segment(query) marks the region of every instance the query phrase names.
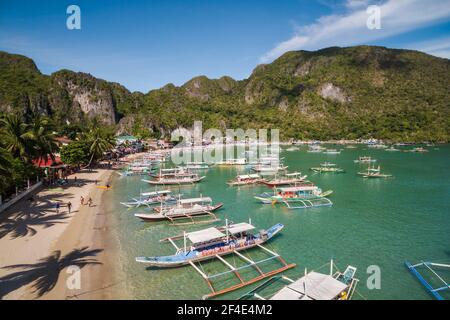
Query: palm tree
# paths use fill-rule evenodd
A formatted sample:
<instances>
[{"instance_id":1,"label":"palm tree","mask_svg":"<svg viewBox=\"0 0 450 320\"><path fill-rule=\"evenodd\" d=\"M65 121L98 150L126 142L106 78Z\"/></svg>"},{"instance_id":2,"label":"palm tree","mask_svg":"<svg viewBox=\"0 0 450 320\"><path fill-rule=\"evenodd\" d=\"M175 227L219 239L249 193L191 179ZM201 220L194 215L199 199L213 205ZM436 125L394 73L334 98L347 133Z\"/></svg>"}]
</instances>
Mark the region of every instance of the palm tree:
<instances>
[{"instance_id":1,"label":"palm tree","mask_svg":"<svg viewBox=\"0 0 450 320\"><path fill-rule=\"evenodd\" d=\"M8 187L11 179L11 174L12 158L9 152L3 148L0 147L0 194L4 193Z\"/></svg>"},{"instance_id":2,"label":"palm tree","mask_svg":"<svg viewBox=\"0 0 450 320\"><path fill-rule=\"evenodd\" d=\"M33 119L33 121L29 127L29 131L25 134L26 138L33 142L33 157L38 159L39 161L43 160L46 162L50 157L53 161L55 160L54 153L58 151L58 147L55 141L55 134L52 130L48 119L38 116Z\"/></svg>"},{"instance_id":3,"label":"palm tree","mask_svg":"<svg viewBox=\"0 0 450 320\"><path fill-rule=\"evenodd\" d=\"M12 114L4 117L5 118L0 119L0 123L3 143L5 148L13 157L17 157L27 162L31 161L31 157L33 147L28 133L29 126L25 123L22 120L18 115Z\"/></svg>"},{"instance_id":4,"label":"palm tree","mask_svg":"<svg viewBox=\"0 0 450 320\"><path fill-rule=\"evenodd\" d=\"M87 167L91 166L92 162L96 159L100 158L106 152L110 150L114 147L115 143L114 135L112 131L107 128L97 126L92 128L89 132L85 134L84 140L88 143L89 147L90 156L90 160Z\"/></svg>"},{"instance_id":5,"label":"palm tree","mask_svg":"<svg viewBox=\"0 0 450 320\"><path fill-rule=\"evenodd\" d=\"M3 148L0 147L0 176L6 176L9 172L10 174L11 162L11 156L8 151Z\"/></svg>"}]
</instances>

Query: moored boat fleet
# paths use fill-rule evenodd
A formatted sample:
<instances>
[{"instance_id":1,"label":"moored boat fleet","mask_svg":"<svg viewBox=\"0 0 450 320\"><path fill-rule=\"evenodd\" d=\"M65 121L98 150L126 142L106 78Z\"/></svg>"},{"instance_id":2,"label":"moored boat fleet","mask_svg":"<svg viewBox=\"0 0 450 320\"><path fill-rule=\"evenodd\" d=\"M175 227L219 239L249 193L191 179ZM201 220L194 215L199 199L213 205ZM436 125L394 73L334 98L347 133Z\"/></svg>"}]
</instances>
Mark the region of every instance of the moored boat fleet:
<instances>
[{"instance_id":1,"label":"moored boat fleet","mask_svg":"<svg viewBox=\"0 0 450 320\"><path fill-rule=\"evenodd\" d=\"M168 156L145 157L130 164L126 170L151 177L140 180L149 185L163 188L140 193L140 195L120 204L130 209L143 208L144 212L135 212L134 216L147 223L166 221L171 225L180 226L211 224L212 226L180 233L160 240L171 244L175 249L174 253L169 255L136 257L136 262L156 268L192 267L206 282L211 292L202 298L211 298L237 290L265 279L266 282L244 295L242 299L279 300L348 300L353 297L359 280L355 278L356 268L350 265L342 272L333 269L332 260L330 273L307 272L296 280L280 275L284 271L294 268L295 264L286 262L278 253L266 246L270 241L274 241L285 226L279 222L265 229L259 229L250 221L246 222L225 220L225 225L214 226L216 222L221 221L219 211L227 205L216 201L209 196L199 194L189 199L180 193L176 194L170 187L197 184L207 179L206 171L213 166L222 167L237 167L248 172L238 174L232 179L225 182L233 191L241 186L256 186L269 188L269 191L254 195L254 201L275 207L283 207L290 210L315 208L332 206L333 202L329 199L334 190L323 190L300 172L289 172L280 157L262 157L253 162L246 158L229 159L211 164L200 162L189 162L185 165L167 169ZM361 156L353 162L359 165L368 165L368 169L356 173L364 178L387 178L393 176L382 172L377 160L369 156ZM312 174L343 173L347 171L334 163L326 161L315 167L311 167ZM228 270L214 275L206 273L200 263L209 260L217 260ZM235 276L238 283L222 289L215 283L218 277L229 273ZM326 149L318 145L313 145L307 152L331 155L338 155L346 150ZM270 296L259 293L280 280L286 284ZM249 249L262 251L271 257L258 261L246 254ZM263 272L259 265L269 260L277 260L282 266ZM242 278L241 271L251 267L258 275L250 280ZM232 256L247 264L237 267L223 257ZM379 145L371 148L393 151L394 147L386 147ZM300 151L296 146L285 151Z\"/></svg>"}]
</instances>

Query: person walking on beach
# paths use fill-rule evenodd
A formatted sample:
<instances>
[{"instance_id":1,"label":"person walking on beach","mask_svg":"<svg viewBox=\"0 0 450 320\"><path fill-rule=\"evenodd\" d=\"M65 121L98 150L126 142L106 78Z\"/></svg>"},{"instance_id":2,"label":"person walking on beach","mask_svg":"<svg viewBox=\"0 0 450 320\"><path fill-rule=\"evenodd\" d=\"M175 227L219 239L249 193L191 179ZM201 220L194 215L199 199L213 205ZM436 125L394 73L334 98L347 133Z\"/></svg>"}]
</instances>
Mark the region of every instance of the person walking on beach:
<instances>
[{"instance_id":1,"label":"person walking on beach","mask_svg":"<svg viewBox=\"0 0 450 320\"><path fill-rule=\"evenodd\" d=\"M83 207L84 204L84 198L82 195L80 198L80 202Z\"/></svg>"},{"instance_id":2,"label":"person walking on beach","mask_svg":"<svg viewBox=\"0 0 450 320\"><path fill-rule=\"evenodd\" d=\"M59 214L60 204L59 202L56 202L55 209L56 209L56 213Z\"/></svg>"},{"instance_id":3,"label":"person walking on beach","mask_svg":"<svg viewBox=\"0 0 450 320\"><path fill-rule=\"evenodd\" d=\"M93 203L93 201L91 197L89 197L88 202L89 207L91 207Z\"/></svg>"},{"instance_id":4,"label":"person walking on beach","mask_svg":"<svg viewBox=\"0 0 450 320\"><path fill-rule=\"evenodd\" d=\"M72 205L70 201L67 203L68 212L70 215L71 211Z\"/></svg>"}]
</instances>

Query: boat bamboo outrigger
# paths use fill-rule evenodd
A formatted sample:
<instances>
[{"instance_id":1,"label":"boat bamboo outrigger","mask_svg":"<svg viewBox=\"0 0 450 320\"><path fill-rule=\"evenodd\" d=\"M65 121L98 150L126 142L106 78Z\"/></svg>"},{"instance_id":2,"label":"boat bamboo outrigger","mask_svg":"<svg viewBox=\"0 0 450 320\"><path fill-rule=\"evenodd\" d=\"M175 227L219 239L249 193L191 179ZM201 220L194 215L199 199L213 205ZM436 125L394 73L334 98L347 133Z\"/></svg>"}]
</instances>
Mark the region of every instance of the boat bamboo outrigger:
<instances>
[{"instance_id":1,"label":"boat bamboo outrigger","mask_svg":"<svg viewBox=\"0 0 450 320\"><path fill-rule=\"evenodd\" d=\"M378 168L372 167L369 166L366 172L358 172L358 175L362 176L364 178L388 178L392 177L392 175L386 174L382 174L381 172L381 168L379 165Z\"/></svg>"},{"instance_id":2,"label":"boat bamboo outrigger","mask_svg":"<svg viewBox=\"0 0 450 320\"><path fill-rule=\"evenodd\" d=\"M375 159L373 159L369 156L361 156L357 159L359 160L354 160L355 163L372 163L378 161Z\"/></svg>"},{"instance_id":3,"label":"boat bamboo outrigger","mask_svg":"<svg viewBox=\"0 0 450 320\"><path fill-rule=\"evenodd\" d=\"M174 169L160 169L159 175L155 175L153 180L141 180L144 182L148 183L152 185L175 185L190 184L197 183L203 180L206 176L200 176L196 173L192 173L188 171L179 168Z\"/></svg>"},{"instance_id":4,"label":"boat bamboo outrigger","mask_svg":"<svg viewBox=\"0 0 450 320\"><path fill-rule=\"evenodd\" d=\"M422 147L418 147L414 148L410 150L405 150L405 152L416 153L425 153L429 152L428 150Z\"/></svg>"},{"instance_id":5,"label":"boat bamboo outrigger","mask_svg":"<svg viewBox=\"0 0 450 320\"><path fill-rule=\"evenodd\" d=\"M261 179L261 177L257 174L251 174L247 175L239 175L233 180L228 181L227 184L231 186L236 186L249 185L258 183Z\"/></svg>"},{"instance_id":6,"label":"boat bamboo outrigger","mask_svg":"<svg viewBox=\"0 0 450 320\"><path fill-rule=\"evenodd\" d=\"M332 194L331 190L324 192L316 186L293 186L295 187L279 188L275 188L273 194L265 193L254 198L265 204L270 204L274 205L278 203L284 204L289 209L303 209L324 206L331 206L333 203L327 197Z\"/></svg>"},{"instance_id":7,"label":"boat bamboo outrigger","mask_svg":"<svg viewBox=\"0 0 450 320\"><path fill-rule=\"evenodd\" d=\"M210 168L210 165L205 162L189 162L184 166L179 166L178 168L189 171L200 170L206 170Z\"/></svg>"},{"instance_id":8,"label":"boat bamboo outrigger","mask_svg":"<svg viewBox=\"0 0 450 320\"><path fill-rule=\"evenodd\" d=\"M450 286L449 281L444 280L444 278L436 272L433 268L439 268L447 270L450 270L450 264L446 264L429 262L423 262L413 265L407 261L405 261L405 265L409 270L419 281L431 295L432 295L438 300L444 300L446 299L442 296L443 292L450 292ZM429 282L425 280L424 276L416 269L421 268L419 267L424 267L430 272L438 279L440 283L442 283L440 287L434 288Z\"/></svg>"},{"instance_id":9,"label":"boat bamboo outrigger","mask_svg":"<svg viewBox=\"0 0 450 320\"><path fill-rule=\"evenodd\" d=\"M323 151L323 154L334 155L340 154L341 152L340 150L332 149L325 149L327 150Z\"/></svg>"},{"instance_id":10,"label":"boat bamboo outrigger","mask_svg":"<svg viewBox=\"0 0 450 320\"><path fill-rule=\"evenodd\" d=\"M317 173L344 173L345 171L341 168L336 167L336 164L325 162L320 165L320 167L313 167L309 169Z\"/></svg>"},{"instance_id":11,"label":"boat bamboo outrigger","mask_svg":"<svg viewBox=\"0 0 450 320\"><path fill-rule=\"evenodd\" d=\"M289 167L281 164L258 164L256 165L251 167L252 170L259 173L276 172L285 170Z\"/></svg>"},{"instance_id":12,"label":"boat bamboo outrigger","mask_svg":"<svg viewBox=\"0 0 450 320\"><path fill-rule=\"evenodd\" d=\"M293 280L285 276L276 276L271 278L253 290L239 298L239 300L250 300L254 299L263 300L351 300L359 280L355 278L356 268L352 266L348 266L344 272L337 271L335 272L333 268L334 264L332 259L330 266L330 273L326 274L313 271L309 272L305 271L305 275L297 280ZM275 293L269 292L265 294L278 280L287 284Z\"/></svg>"},{"instance_id":13,"label":"boat bamboo outrigger","mask_svg":"<svg viewBox=\"0 0 450 320\"><path fill-rule=\"evenodd\" d=\"M400 150L401 149L397 149L393 146L390 147L384 150L387 152L399 152Z\"/></svg>"},{"instance_id":14,"label":"boat bamboo outrigger","mask_svg":"<svg viewBox=\"0 0 450 320\"><path fill-rule=\"evenodd\" d=\"M176 201L176 198L172 196L172 191L168 190L157 191L151 192L141 193L139 198L132 198L133 201L127 202L121 202L121 204L127 207L132 208L137 208L141 206L145 206L149 207L153 205L158 204L170 203Z\"/></svg>"},{"instance_id":15,"label":"boat bamboo outrigger","mask_svg":"<svg viewBox=\"0 0 450 320\"><path fill-rule=\"evenodd\" d=\"M285 227L281 224L277 224L266 230L262 230L257 233L251 232L256 228L250 223L245 223L229 224L226 220L226 225L222 227L214 227L171 237L161 240L161 242L169 242L174 246L176 250L175 254L167 256L151 257L137 257L135 261L155 267L164 268L170 268L191 265L202 277L207 283L212 293L203 296L204 299L215 297L241 288L295 267L295 264L289 264L277 253L261 245L271 239ZM212 275L208 275L202 268L200 262L213 259L216 259L223 263L230 270ZM239 283L224 289L217 290L214 286L213 280L217 277L233 273L238 278ZM239 252L252 248L260 248L270 255L270 257L260 261L255 261ZM267 272L262 271L258 264L276 259L283 265L280 268ZM243 266L237 267L226 261L222 256L234 254L240 259L249 264ZM244 280L239 271L247 268L254 268L260 275L250 280ZM183 241L183 246L178 246L176 241Z\"/></svg>"},{"instance_id":16,"label":"boat bamboo outrigger","mask_svg":"<svg viewBox=\"0 0 450 320\"><path fill-rule=\"evenodd\" d=\"M174 225L184 225L193 224L210 223L220 221L213 212L223 207L224 203L219 203L213 204L211 197L199 197L201 198L180 199L173 205L164 205L161 203L160 207L154 207L154 213L137 213L135 216L147 222L152 222L168 220ZM212 219L204 221L195 221L195 217L208 216ZM183 223L177 223L181 220L188 220L191 222Z\"/></svg>"},{"instance_id":17,"label":"boat bamboo outrigger","mask_svg":"<svg viewBox=\"0 0 450 320\"><path fill-rule=\"evenodd\" d=\"M264 179L259 182L267 186L272 188L282 186L293 185L306 182L307 175L301 176L301 172L296 172L292 173L288 173L270 180Z\"/></svg>"},{"instance_id":18,"label":"boat bamboo outrigger","mask_svg":"<svg viewBox=\"0 0 450 320\"><path fill-rule=\"evenodd\" d=\"M236 166L247 165L248 162L246 158L240 158L238 159L226 159L226 160L215 163L218 166Z\"/></svg>"}]
</instances>

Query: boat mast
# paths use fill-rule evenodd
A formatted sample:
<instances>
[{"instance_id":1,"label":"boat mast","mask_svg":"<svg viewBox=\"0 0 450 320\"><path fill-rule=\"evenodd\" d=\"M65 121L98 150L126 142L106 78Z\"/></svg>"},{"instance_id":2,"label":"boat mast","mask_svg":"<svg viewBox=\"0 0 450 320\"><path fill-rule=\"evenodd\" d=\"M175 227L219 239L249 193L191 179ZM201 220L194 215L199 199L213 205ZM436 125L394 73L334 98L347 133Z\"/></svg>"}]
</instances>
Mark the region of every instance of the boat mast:
<instances>
[{"instance_id":1,"label":"boat mast","mask_svg":"<svg viewBox=\"0 0 450 320\"><path fill-rule=\"evenodd\" d=\"M331 259L330 266L330 276L334 275L333 274L333 259Z\"/></svg>"},{"instance_id":2,"label":"boat mast","mask_svg":"<svg viewBox=\"0 0 450 320\"><path fill-rule=\"evenodd\" d=\"M187 251L186 246L186 233L187 232L183 231L184 246L184 253L186 254Z\"/></svg>"},{"instance_id":3,"label":"boat mast","mask_svg":"<svg viewBox=\"0 0 450 320\"><path fill-rule=\"evenodd\" d=\"M304 296L307 297L306 289L307 273L307 269L305 266L305 275L303 283L304 289Z\"/></svg>"},{"instance_id":4,"label":"boat mast","mask_svg":"<svg viewBox=\"0 0 450 320\"><path fill-rule=\"evenodd\" d=\"M226 219L226 234L227 244L229 240L229 236L228 223L228 219Z\"/></svg>"}]
</instances>

